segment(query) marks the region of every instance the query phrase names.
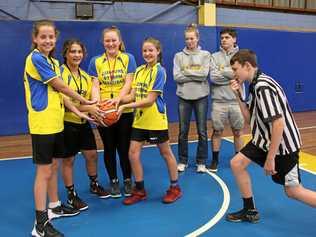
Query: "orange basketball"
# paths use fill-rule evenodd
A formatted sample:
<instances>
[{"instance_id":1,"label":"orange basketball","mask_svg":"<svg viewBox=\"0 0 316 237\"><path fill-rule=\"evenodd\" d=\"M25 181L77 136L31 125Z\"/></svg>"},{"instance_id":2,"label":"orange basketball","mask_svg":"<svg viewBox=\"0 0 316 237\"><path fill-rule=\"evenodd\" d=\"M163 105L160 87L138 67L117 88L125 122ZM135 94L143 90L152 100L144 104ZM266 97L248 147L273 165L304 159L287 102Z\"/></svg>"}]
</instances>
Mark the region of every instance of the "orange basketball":
<instances>
[{"instance_id":1,"label":"orange basketball","mask_svg":"<svg viewBox=\"0 0 316 237\"><path fill-rule=\"evenodd\" d=\"M103 103L101 102L99 106L99 107L103 112L103 122L108 126L110 126L117 122L118 118L118 117L116 109L114 105L110 105L103 102Z\"/></svg>"}]
</instances>

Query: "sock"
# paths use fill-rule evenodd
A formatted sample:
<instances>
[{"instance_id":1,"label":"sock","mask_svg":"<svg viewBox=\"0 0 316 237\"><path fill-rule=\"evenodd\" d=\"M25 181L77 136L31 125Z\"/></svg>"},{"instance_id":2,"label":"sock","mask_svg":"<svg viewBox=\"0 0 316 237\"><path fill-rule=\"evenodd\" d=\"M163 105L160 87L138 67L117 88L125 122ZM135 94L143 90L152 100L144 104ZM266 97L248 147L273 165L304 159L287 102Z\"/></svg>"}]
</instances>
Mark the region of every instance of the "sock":
<instances>
[{"instance_id":1,"label":"sock","mask_svg":"<svg viewBox=\"0 0 316 237\"><path fill-rule=\"evenodd\" d=\"M98 184L97 177L97 175L92 175L90 176L89 174L90 182L90 186L94 186Z\"/></svg>"},{"instance_id":2,"label":"sock","mask_svg":"<svg viewBox=\"0 0 316 237\"><path fill-rule=\"evenodd\" d=\"M250 210L248 209L255 209L254 200L253 202L253 197L249 197L251 198L243 198L243 201L244 209Z\"/></svg>"},{"instance_id":3,"label":"sock","mask_svg":"<svg viewBox=\"0 0 316 237\"><path fill-rule=\"evenodd\" d=\"M174 187L178 185L178 180L171 180L170 183L171 186Z\"/></svg>"},{"instance_id":4,"label":"sock","mask_svg":"<svg viewBox=\"0 0 316 237\"><path fill-rule=\"evenodd\" d=\"M70 185L72 186L66 186L67 191L68 195L68 197L71 196L75 196L76 194L74 186L74 184Z\"/></svg>"},{"instance_id":5,"label":"sock","mask_svg":"<svg viewBox=\"0 0 316 237\"><path fill-rule=\"evenodd\" d=\"M36 210L36 223L39 225L43 225L47 220L48 222L48 217L47 210L42 211Z\"/></svg>"},{"instance_id":6,"label":"sock","mask_svg":"<svg viewBox=\"0 0 316 237\"><path fill-rule=\"evenodd\" d=\"M59 200L56 202L50 202L48 206L50 209L56 208L57 207L61 205L61 203Z\"/></svg>"},{"instance_id":7,"label":"sock","mask_svg":"<svg viewBox=\"0 0 316 237\"><path fill-rule=\"evenodd\" d=\"M212 157L213 161L218 161L219 155L219 151L213 151L212 153Z\"/></svg>"},{"instance_id":8,"label":"sock","mask_svg":"<svg viewBox=\"0 0 316 237\"><path fill-rule=\"evenodd\" d=\"M135 181L135 186L137 190L144 190L144 181Z\"/></svg>"}]
</instances>

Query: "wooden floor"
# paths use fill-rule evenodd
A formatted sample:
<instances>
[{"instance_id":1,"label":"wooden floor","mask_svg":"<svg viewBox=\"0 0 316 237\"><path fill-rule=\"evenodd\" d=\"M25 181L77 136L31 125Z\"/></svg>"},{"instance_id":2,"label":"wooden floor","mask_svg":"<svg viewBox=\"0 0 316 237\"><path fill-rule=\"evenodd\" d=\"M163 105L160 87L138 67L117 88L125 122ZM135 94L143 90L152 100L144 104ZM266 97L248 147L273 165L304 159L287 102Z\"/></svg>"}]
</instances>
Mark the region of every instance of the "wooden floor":
<instances>
[{"instance_id":1,"label":"wooden floor","mask_svg":"<svg viewBox=\"0 0 316 237\"><path fill-rule=\"evenodd\" d=\"M316 156L316 111L307 112L295 113L294 115L302 136L303 144L302 151ZM29 135L19 135L17 136L4 136L0 137L0 159L7 158L12 158L26 156L31 156L31 143ZM171 123L169 127L170 133L170 142L177 142L178 130L178 123ZM197 139L195 123L192 123L189 136L189 140L195 140ZM98 149L102 149L102 145L100 141L100 138L97 132L95 132L97 140ZM231 132L229 128L225 128L224 136L231 136ZM209 121L208 126L208 134L210 139L212 131L211 124ZM249 134L249 127L244 128L244 134Z\"/></svg>"}]
</instances>

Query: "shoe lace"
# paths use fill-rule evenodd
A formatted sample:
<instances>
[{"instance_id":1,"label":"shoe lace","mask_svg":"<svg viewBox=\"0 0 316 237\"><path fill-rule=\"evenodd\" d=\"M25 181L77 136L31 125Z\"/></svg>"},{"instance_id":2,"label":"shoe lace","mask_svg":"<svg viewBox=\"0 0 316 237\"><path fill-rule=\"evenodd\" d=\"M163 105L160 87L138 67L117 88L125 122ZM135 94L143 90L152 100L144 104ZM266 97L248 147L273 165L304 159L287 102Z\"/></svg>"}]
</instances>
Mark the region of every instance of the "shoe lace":
<instances>
[{"instance_id":1,"label":"shoe lace","mask_svg":"<svg viewBox=\"0 0 316 237\"><path fill-rule=\"evenodd\" d=\"M78 204L79 203L83 203L82 199L78 196L76 195L75 197L74 195L73 202Z\"/></svg>"},{"instance_id":2,"label":"shoe lace","mask_svg":"<svg viewBox=\"0 0 316 237\"><path fill-rule=\"evenodd\" d=\"M50 233L58 233L58 232L53 226L50 222L46 222L46 225L45 223L44 229L45 233L49 232Z\"/></svg>"},{"instance_id":3,"label":"shoe lace","mask_svg":"<svg viewBox=\"0 0 316 237\"><path fill-rule=\"evenodd\" d=\"M177 192L176 187L170 187L167 191L167 196L175 196Z\"/></svg>"}]
</instances>

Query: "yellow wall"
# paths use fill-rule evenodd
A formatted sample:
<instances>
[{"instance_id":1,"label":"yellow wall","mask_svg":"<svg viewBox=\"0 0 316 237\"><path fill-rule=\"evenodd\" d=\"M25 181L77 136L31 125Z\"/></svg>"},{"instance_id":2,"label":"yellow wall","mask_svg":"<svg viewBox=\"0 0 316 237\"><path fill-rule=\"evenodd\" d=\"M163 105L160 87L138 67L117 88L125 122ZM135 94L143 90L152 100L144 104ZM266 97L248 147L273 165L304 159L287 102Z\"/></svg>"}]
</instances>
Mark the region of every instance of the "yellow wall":
<instances>
[{"instance_id":1,"label":"yellow wall","mask_svg":"<svg viewBox=\"0 0 316 237\"><path fill-rule=\"evenodd\" d=\"M204 5L201 5L200 4L198 13L199 17L199 22L197 22L201 25L208 26L216 26L216 4L212 3L204 3Z\"/></svg>"}]
</instances>

